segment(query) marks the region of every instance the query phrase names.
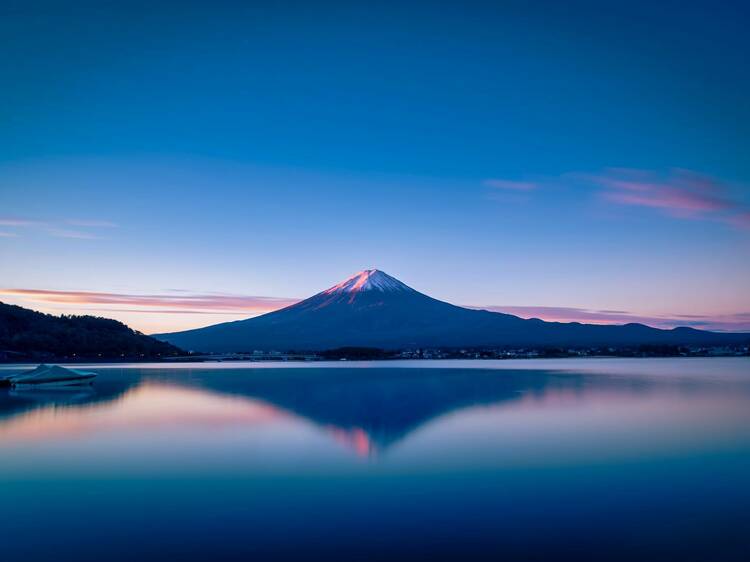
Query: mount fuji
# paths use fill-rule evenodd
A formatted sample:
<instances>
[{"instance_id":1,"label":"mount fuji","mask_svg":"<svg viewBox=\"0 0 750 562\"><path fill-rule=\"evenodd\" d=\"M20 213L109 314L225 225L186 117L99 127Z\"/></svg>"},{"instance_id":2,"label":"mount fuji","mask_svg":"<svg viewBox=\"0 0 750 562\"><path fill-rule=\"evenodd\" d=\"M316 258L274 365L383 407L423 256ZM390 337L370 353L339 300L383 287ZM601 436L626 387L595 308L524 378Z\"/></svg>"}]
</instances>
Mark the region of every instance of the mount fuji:
<instances>
[{"instance_id":1,"label":"mount fuji","mask_svg":"<svg viewBox=\"0 0 750 562\"><path fill-rule=\"evenodd\" d=\"M380 270L369 268L303 301L279 310L245 320L223 323L203 328L153 336L184 349L217 352L260 350L322 350L348 346L374 347L386 349L398 349L424 347L501 347L552 346L556 347L658 345L720 345L745 343L750 340L750 334L725 334L682 328L663 330L639 324L611 325L547 322L537 319L524 319L508 314L459 307L433 298L419 292Z\"/></svg>"}]
</instances>

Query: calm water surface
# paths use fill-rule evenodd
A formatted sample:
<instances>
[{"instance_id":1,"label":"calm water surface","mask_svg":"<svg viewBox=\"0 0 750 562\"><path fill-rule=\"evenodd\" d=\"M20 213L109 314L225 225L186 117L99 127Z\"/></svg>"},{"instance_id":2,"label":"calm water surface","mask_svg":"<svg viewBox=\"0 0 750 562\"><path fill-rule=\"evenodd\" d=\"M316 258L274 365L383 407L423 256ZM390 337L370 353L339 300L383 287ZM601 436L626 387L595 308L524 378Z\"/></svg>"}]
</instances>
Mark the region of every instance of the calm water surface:
<instances>
[{"instance_id":1,"label":"calm water surface","mask_svg":"<svg viewBox=\"0 0 750 562\"><path fill-rule=\"evenodd\" d=\"M100 375L92 387L0 391L0 560L201 560L534 559L747 560L750 552L750 358L712 359L481 361L281 364L93 365Z\"/></svg>"}]
</instances>

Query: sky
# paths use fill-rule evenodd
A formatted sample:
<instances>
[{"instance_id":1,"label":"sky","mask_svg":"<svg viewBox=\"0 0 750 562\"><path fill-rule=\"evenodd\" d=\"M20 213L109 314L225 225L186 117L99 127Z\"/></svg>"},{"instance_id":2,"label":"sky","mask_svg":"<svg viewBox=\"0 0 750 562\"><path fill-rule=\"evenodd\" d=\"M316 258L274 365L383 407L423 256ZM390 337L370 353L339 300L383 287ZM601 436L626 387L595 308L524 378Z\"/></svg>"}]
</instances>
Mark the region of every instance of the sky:
<instances>
[{"instance_id":1,"label":"sky","mask_svg":"<svg viewBox=\"0 0 750 562\"><path fill-rule=\"evenodd\" d=\"M750 35L745 31L750 9L744 2L516 2L424 4L418 3L202 3L8 2L0 8L0 300L52 313L87 313L117 318L146 333L179 330L257 315L314 294L363 269L377 268L430 295L453 303L554 320L617 323L637 321L661 327L685 326L750 332Z\"/></svg>"}]
</instances>

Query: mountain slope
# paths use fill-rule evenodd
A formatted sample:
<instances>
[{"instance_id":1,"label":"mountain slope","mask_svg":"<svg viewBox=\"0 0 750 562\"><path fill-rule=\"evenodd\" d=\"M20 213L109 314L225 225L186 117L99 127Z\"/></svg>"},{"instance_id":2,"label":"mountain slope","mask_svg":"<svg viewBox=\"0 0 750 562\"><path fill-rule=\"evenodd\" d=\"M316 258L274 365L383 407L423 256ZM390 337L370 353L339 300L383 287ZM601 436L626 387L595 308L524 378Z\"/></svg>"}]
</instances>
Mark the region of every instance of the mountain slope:
<instances>
[{"instance_id":1,"label":"mountain slope","mask_svg":"<svg viewBox=\"0 0 750 562\"><path fill-rule=\"evenodd\" d=\"M464 308L434 299L417 291L379 270L365 270L332 287L294 305L255 318L170 334L158 334L153 336L185 349L207 351L292 350L319 350L347 346L361 346L397 349L418 347L541 346L618 346L648 344L694 344L716 345L749 341L749 334L721 334L685 328L661 330L638 324L609 326L546 322L536 319L525 320L512 315Z\"/></svg>"},{"instance_id":2,"label":"mountain slope","mask_svg":"<svg viewBox=\"0 0 750 562\"><path fill-rule=\"evenodd\" d=\"M0 302L0 349L4 352L10 351L31 357L101 357L105 358L136 357L155 357L181 354L181 351L172 345L137 332L120 322L115 320L90 316L55 316Z\"/></svg>"}]
</instances>

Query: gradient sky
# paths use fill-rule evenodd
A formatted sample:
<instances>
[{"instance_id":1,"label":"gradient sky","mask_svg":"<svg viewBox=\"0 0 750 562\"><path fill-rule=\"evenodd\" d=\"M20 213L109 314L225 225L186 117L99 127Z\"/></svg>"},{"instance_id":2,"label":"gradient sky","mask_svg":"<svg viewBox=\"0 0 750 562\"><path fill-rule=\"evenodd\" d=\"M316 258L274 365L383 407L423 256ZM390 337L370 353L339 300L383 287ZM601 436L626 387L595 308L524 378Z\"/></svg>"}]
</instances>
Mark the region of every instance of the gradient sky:
<instances>
[{"instance_id":1,"label":"gradient sky","mask_svg":"<svg viewBox=\"0 0 750 562\"><path fill-rule=\"evenodd\" d=\"M0 300L54 313L88 312L118 318L147 333L186 328L255 315L317 292L364 268L377 267L421 291L450 302L554 319L750 330L750 33L750 9L745 2L507 2L399 7L344 3L100 3L5 2L0 12Z\"/></svg>"}]
</instances>

